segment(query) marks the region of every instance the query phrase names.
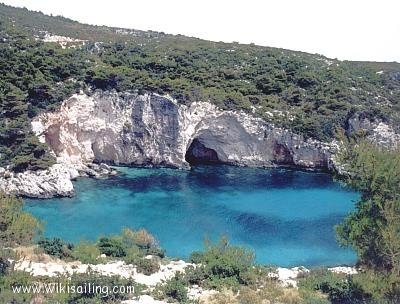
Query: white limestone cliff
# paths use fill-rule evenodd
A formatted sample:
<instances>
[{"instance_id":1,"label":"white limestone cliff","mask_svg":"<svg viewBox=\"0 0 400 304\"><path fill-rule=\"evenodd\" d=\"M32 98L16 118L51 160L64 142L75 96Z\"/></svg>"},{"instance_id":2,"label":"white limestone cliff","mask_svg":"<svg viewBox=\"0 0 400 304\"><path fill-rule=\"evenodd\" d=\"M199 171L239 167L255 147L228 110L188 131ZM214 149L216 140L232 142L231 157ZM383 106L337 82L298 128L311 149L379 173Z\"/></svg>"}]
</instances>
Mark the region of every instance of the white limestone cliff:
<instances>
[{"instance_id":1,"label":"white limestone cliff","mask_svg":"<svg viewBox=\"0 0 400 304\"><path fill-rule=\"evenodd\" d=\"M187 152L194 152L190 149L193 144L198 144L195 154L188 156L195 161L211 161L238 165L257 166L291 165L307 167L328 167L331 146L316 141L306 140L301 136L286 130L278 128L246 113L230 111L223 111L208 102L194 102L190 106L178 105L172 98L156 95L119 94L108 92L97 92L90 96L80 94L74 95L63 103L59 111L40 115L33 122L33 129L42 141L47 143L57 156L58 162L79 165L94 161L128 165L165 166L181 168L188 167ZM215 155L215 159L207 159L207 154Z\"/></svg>"},{"instance_id":2,"label":"white limestone cliff","mask_svg":"<svg viewBox=\"0 0 400 304\"><path fill-rule=\"evenodd\" d=\"M172 98L155 94L142 95L127 93L96 91L89 96L83 93L73 95L62 103L58 111L42 113L32 121L32 129L42 142L46 142L57 158L57 165L45 171L29 172L14 174L11 179L0 172L0 190L33 197L48 197L62 195L69 195L73 194L71 179L76 178L75 174L70 175L71 170L77 171L79 176L93 176L106 175L113 171L105 163L120 165L151 166L161 166L179 168L189 168L190 164L203 163L221 163L242 166L269 167L278 166L291 166L305 168L331 169L334 165L334 154L338 147L334 142L325 143L303 137L288 130L282 129L244 112L224 111L209 102L194 102L189 105L180 105ZM400 142L400 135L395 133L391 127L382 123L373 123L357 117L349 120L349 129L370 128L370 138L382 144L393 145Z\"/></svg>"}]
</instances>

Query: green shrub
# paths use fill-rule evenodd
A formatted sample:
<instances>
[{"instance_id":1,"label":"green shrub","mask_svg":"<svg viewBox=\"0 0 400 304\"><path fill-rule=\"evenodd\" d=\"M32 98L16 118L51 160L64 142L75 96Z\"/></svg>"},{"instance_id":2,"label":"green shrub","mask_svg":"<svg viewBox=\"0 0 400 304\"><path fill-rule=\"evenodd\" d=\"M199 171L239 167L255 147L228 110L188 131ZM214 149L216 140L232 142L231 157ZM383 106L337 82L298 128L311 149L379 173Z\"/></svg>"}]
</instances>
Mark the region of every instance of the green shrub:
<instances>
[{"instance_id":1,"label":"green shrub","mask_svg":"<svg viewBox=\"0 0 400 304\"><path fill-rule=\"evenodd\" d=\"M220 242L216 245L210 244L206 244L206 249L204 253L197 252L189 259L194 263L201 264L198 269L192 270L190 276L192 281L199 281L203 279L209 287L219 289L223 286L237 286L240 284L244 284L249 271L252 269L254 262L254 253L241 247L230 246L226 238L221 238Z\"/></svg>"},{"instance_id":2,"label":"green shrub","mask_svg":"<svg viewBox=\"0 0 400 304\"><path fill-rule=\"evenodd\" d=\"M155 238L148 232L144 228L137 231L132 230L128 228L124 228L121 234L121 241L124 249L127 250L132 247L139 248L143 256L144 255L150 255L157 256L161 258L165 258L165 251L160 248Z\"/></svg>"},{"instance_id":3,"label":"green shrub","mask_svg":"<svg viewBox=\"0 0 400 304\"><path fill-rule=\"evenodd\" d=\"M143 254L137 246L133 246L135 247L131 247L128 249L126 249L126 256L123 258L126 263L129 264L135 264L137 260L144 257Z\"/></svg>"},{"instance_id":4,"label":"green shrub","mask_svg":"<svg viewBox=\"0 0 400 304\"><path fill-rule=\"evenodd\" d=\"M371 298L370 295L364 293L360 286L354 282L351 276L348 276L347 278L337 281L323 281L318 284L316 288L324 293L328 294L329 300L334 304L347 304L364 303Z\"/></svg>"},{"instance_id":5,"label":"green shrub","mask_svg":"<svg viewBox=\"0 0 400 304\"><path fill-rule=\"evenodd\" d=\"M312 272L299 282L300 289L319 291L327 295L332 304L348 304L365 303L371 300L371 295L362 288L360 284L353 280L353 276L338 274L333 273L325 269L326 270L317 270Z\"/></svg>"},{"instance_id":6,"label":"green shrub","mask_svg":"<svg viewBox=\"0 0 400 304\"><path fill-rule=\"evenodd\" d=\"M98 240L97 245L97 246L102 254L113 257L124 257L126 254L125 247L124 249L123 244L120 238L116 237L103 237Z\"/></svg>"},{"instance_id":7,"label":"green shrub","mask_svg":"<svg viewBox=\"0 0 400 304\"><path fill-rule=\"evenodd\" d=\"M158 256L160 258L164 258L165 256L165 250L159 247L151 247L146 250L146 255Z\"/></svg>"},{"instance_id":8,"label":"green shrub","mask_svg":"<svg viewBox=\"0 0 400 304\"><path fill-rule=\"evenodd\" d=\"M146 250L154 247L158 247L156 240L151 234L144 229L141 229L137 231L134 231L128 228L125 228L122 232L122 243L124 244L125 248L128 248L134 245L139 247L141 249L146 249Z\"/></svg>"},{"instance_id":9,"label":"green shrub","mask_svg":"<svg viewBox=\"0 0 400 304\"><path fill-rule=\"evenodd\" d=\"M139 293L141 288L131 279L125 279L118 276L105 276L90 272L83 274L76 274L72 275L68 283L68 284L76 286L93 286L99 286L100 293L95 293L69 294L67 303L80 303L84 304L89 303L119 303L124 300L126 300ZM125 292L112 293L112 287L117 286L124 288Z\"/></svg>"},{"instance_id":10,"label":"green shrub","mask_svg":"<svg viewBox=\"0 0 400 304\"><path fill-rule=\"evenodd\" d=\"M29 245L37 237L42 233L42 224L33 216L29 213L23 211L24 201L13 196L5 195L0 192L0 243L6 245Z\"/></svg>"},{"instance_id":11,"label":"green shrub","mask_svg":"<svg viewBox=\"0 0 400 304\"><path fill-rule=\"evenodd\" d=\"M186 278L190 284L195 285L204 285L205 283L210 277L211 276L206 267L198 265L197 267L189 266L185 269L185 272Z\"/></svg>"},{"instance_id":12,"label":"green shrub","mask_svg":"<svg viewBox=\"0 0 400 304\"><path fill-rule=\"evenodd\" d=\"M370 270L366 270L352 276L354 283L360 286L360 288L370 295L371 295L372 301L370 302L383 303L400 303L400 276L393 273L386 273L378 272Z\"/></svg>"},{"instance_id":13,"label":"green shrub","mask_svg":"<svg viewBox=\"0 0 400 304\"><path fill-rule=\"evenodd\" d=\"M95 244L90 243L86 241L82 241L76 245L73 249L71 255L73 258L85 263L95 264L99 262L99 261L98 257L102 254L98 248Z\"/></svg>"},{"instance_id":14,"label":"green shrub","mask_svg":"<svg viewBox=\"0 0 400 304\"><path fill-rule=\"evenodd\" d=\"M337 135L343 144L337 157L346 171L350 173L346 180L348 184L362 193L361 199L357 202L356 207L336 229L340 245L352 247L357 253L361 263L376 270L383 271L389 270L400 276L400 220L400 150L387 150L357 136L346 138L342 132Z\"/></svg>"},{"instance_id":15,"label":"green shrub","mask_svg":"<svg viewBox=\"0 0 400 304\"><path fill-rule=\"evenodd\" d=\"M67 243L62 240L58 238L48 239L50 238L46 238L38 241L38 243L39 247L43 249L45 253L54 256L61 258L63 258L71 256L71 251L73 248L73 244Z\"/></svg>"},{"instance_id":16,"label":"green shrub","mask_svg":"<svg viewBox=\"0 0 400 304\"><path fill-rule=\"evenodd\" d=\"M182 274L178 272L175 276L168 280L163 284L157 286L155 292L156 297L160 299L166 299L170 301L176 301L179 303L187 303L189 299L187 293L187 282Z\"/></svg>"},{"instance_id":17,"label":"green shrub","mask_svg":"<svg viewBox=\"0 0 400 304\"><path fill-rule=\"evenodd\" d=\"M127 248L126 255L124 258L124 260L127 264L131 264L136 266L138 272L140 272L146 275L149 275L156 272L160 269L160 262L158 258L157 257L147 258L144 257L143 254L138 247L132 247L128 249Z\"/></svg>"},{"instance_id":18,"label":"green shrub","mask_svg":"<svg viewBox=\"0 0 400 304\"><path fill-rule=\"evenodd\" d=\"M154 258L149 259L145 258L138 258L135 264L137 268L137 271L146 275L150 275L159 271L160 269L160 265L158 259Z\"/></svg>"},{"instance_id":19,"label":"green shrub","mask_svg":"<svg viewBox=\"0 0 400 304\"><path fill-rule=\"evenodd\" d=\"M37 280L27 272L19 271L10 271L4 276L0 276L0 303L29 303L33 296L32 294L22 293L13 292L13 287L17 288L23 286L34 285Z\"/></svg>"}]
</instances>

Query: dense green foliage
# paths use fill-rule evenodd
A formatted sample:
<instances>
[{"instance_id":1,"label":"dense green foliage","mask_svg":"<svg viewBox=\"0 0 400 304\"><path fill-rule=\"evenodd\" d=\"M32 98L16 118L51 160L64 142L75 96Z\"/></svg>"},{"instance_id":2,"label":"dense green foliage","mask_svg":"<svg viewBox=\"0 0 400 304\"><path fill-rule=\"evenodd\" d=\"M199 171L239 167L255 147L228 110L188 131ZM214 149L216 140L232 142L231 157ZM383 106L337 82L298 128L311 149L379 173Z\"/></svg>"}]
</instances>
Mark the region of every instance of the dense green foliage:
<instances>
[{"instance_id":1,"label":"dense green foliage","mask_svg":"<svg viewBox=\"0 0 400 304\"><path fill-rule=\"evenodd\" d=\"M159 247L154 237L143 229L135 231L125 227L119 235L108 236L100 237L96 242L92 242L83 240L76 244L70 244L58 238L49 239L47 238L38 240L38 244L44 253L60 258L68 260L78 260L84 263L93 264L103 263L107 258L118 258L123 259L126 263L136 265L137 271L149 275L156 272L160 269L159 263L161 258L164 258L165 254L164 250ZM105 254L105 258L100 256ZM150 255L152 258L146 257Z\"/></svg>"},{"instance_id":2,"label":"dense green foliage","mask_svg":"<svg viewBox=\"0 0 400 304\"><path fill-rule=\"evenodd\" d=\"M121 240L117 238L103 237L98 240L98 241L97 245L101 253L112 257L121 257L126 256L126 252Z\"/></svg>"},{"instance_id":3,"label":"dense green foliage","mask_svg":"<svg viewBox=\"0 0 400 304\"><path fill-rule=\"evenodd\" d=\"M351 139L342 150L342 161L346 164L344 168L350 175L348 183L362 192L362 196L356 207L356 211L350 214L344 223L338 227L338 233L342 244L352 246L358 253L361 262L379 270L393 270L400 278L400 154L398 150L390 151L378 147L367 141Z\"/></svg>"},{"instance_id":4,"label":"dense green foliage","mask_svg":"<svg viewBox=\"0 0 400 304\"><path fill-rule=\"evenodd\" d=\"M227 285L234 287L245 283L249 277L248 275L250 270L254 264L254 253L241 247L231 246L226 238L221 238L218 244L207 244L205 252L194 252L190 257L191 262L201 265L188 272L188 279L191 284L205 285L214 288L220 288Z\"/></svg>"},{"instance_id":5,"label":"dense green foliage","mask_svg":"<svg viewBox=\"0 0 400 304\"><path fill-rule=\"evenodd\" d=\"M0 126L0 165L12 164L15 171L22 171L28 169L35 170L45 168L55 161L49 154L45 145L41 144L31 131L30 118L35 116L41 109L49 109L68 96L76 89L77 84L67 79L73 75L77 75L81 72L79 65L83 64L77 53L63 50L37 42L30 38L22 31L5 25L0 20L0 111L1 115Z\"/></svg>"},{"instance_id":6,"label":"dense green foliage","mask_svg":"<svg viewBox=\"0 0 400 304\"><path fill-rule=\"evenodd\" d=\"M94 244L90 242L82 240L72 248L71 256L73 259L81 261L83 263L92 264L96 264L103 261L98 257L102 254L101 253L97 246Z\"/></svg>"},{"instance_id":7,"label":"dense green foliage","mask_svg":"<svg viewBox=\"0 0 400 304\"><path fill-rule=\"evenodd\" d=\"M349 215L341 225L337 226L338 241L345 246L350 246L358 253L360 265L368 270L369 275L364 275L360 285L364 291L370 293L381 302L396 303L400 300L400 155L399 150L390 150L377 146L357 135L347 138L341 133L342 148L339 157L344 169L347 173L345 180L348 184L361 192L362 196L360 200L356 205L356 210ZM350 281L346 281L347 288L354 287L349 285Z\"/></svg>"},{"instance_id":8,"label":"dense green foliage","mask_svg":"<svg viewBox=\"0 0 400 304\"><path fill-rule=\"evenodd\" d=\"M217 43L198 39L153 32L123 31L119 29L86 25L61 17L52 17L22 9L0 5L0 112L2 116L0 123L0 165L13 164L16 170L37 169L51 165L51 159L46 150L29 131L29 119L42 110L53 110L60 102L75 91L89 87L105 90L152 92L171 95L181 103L188 103L199 100L209 100L224 109L244 110L309 137L325 140L332 138L337 126L345 127L348 118L356 112L373 118L386 120L399 126L400 89L400 65L395 63L365 63L330 60L322 56L271 48L233 43ZM33 36L42 37L44 32L88 41L71 43L73 47L62 49L57 43L44 43ZM376 74L382 69L383 73Z\"/></svg>"},{"instance_id":9,"label":"dense green foliage","mask_svg":"<svg viewBox=\"0 0 400 304\"><path fill-rule=\"evenodd\" d=\"M328 303L341 304L355 304L359 303L374 304L395 304L399 303L400 299L399 285L395 285L391 277L386 274L364 269L357 274L349 275L333 273L325 269L317 269L312 271L301 279L298 284L300 293L306 299L309 295L313 295L313 291L321 292L327 296ZM323 299L321 303L327 303Z\"/></svg>"},{"instance_id":10,"label":"dense green foliage","mask_svg":"<svg viewBox=\"0 0 400 304\"><path fill-rule=\"evenodd\" d=\"M185 279L183 274L178 273L173 277L165 282L167 283L158 286L154 293L157 298L162 299L166 299L170 301L176 301L179 303L188 303L189 299L187 295L187 287L188 285Z\"/></svg>"},{"instance_id":11,"label":"dense green foliage","mask_svg":"<svg viewBox=\"0 0 400 304\"><path fill-rule=\"evenodd\" d=\"M71 251L73 248L73 244L69 243L66 243L66 242L58 238L54 238L50 239L49 238L45 238L38 241L38 243L39 247L43 249L44 253L61 258L70 256L71 255Z\"/></svg>"},{"instance_id":12,"label":"dense green foliage","mask_svg":"<svg viewBox=\"0 0 400 304\"><path fill-rule=\"evenodd\" d=\"M0 193L0 245L6 245L10 246L30 244L36 236L37 237L41 233L42 229L41 223L29 213L23 211L23 201L12 196L8 196Z\"/></svg>"},{"instance_id":13,"label":"dense green foliage","mask_svg":"<svg viewBox=\"0 0 400 304\"><path fill-rule=\"evenodd\" d=\"M330 302L334 304L349 304L366 303L371 300L371 296L363 291L359 284L355 282L351 276L340 275L324 270L314 270L303 279L300 283L300 290L318 290L328 295Z\"/></svg>"}]
</instances>

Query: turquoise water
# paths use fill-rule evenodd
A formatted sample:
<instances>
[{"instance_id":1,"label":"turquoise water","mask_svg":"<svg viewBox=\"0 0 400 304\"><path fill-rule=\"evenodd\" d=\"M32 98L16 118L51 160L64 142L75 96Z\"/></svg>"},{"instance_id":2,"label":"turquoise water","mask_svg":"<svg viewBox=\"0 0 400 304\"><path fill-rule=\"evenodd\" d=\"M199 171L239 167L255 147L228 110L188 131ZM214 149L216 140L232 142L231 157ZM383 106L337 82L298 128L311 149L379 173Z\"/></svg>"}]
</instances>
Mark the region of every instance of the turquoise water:
<instances>
[{"instance_id":1,"label":"turquoise water","mask_svg":"<svg viewBox=\"0 0 400 304\"><path fill-rule=\"evenodd\" d=\"M311 266L353 264L356 259L352 251L340 248L335 241L333 227L342 220L347 213L352 210L359 194L343 187L333 181L329 174L278 169L258 169L223 166L202 166L189 171L184 171L169 169L150 169L120 168L122 175L103 180L87 179L80 179L75 184L77 195L73 198L61 198L45 200L27 200L27 209L44 221L46 225L46 235L50 237L56 236L73 242L83 239L95 239L100 235L118 233L124 227L139 228L144 227L155 235L169 256L185 258L193 251L202 249L206 237L214 241L222 235L228 236L232 244L244 245L255 250L257 262L285 266L294 266L298 265Z\"/></svg>"}]
</instances>

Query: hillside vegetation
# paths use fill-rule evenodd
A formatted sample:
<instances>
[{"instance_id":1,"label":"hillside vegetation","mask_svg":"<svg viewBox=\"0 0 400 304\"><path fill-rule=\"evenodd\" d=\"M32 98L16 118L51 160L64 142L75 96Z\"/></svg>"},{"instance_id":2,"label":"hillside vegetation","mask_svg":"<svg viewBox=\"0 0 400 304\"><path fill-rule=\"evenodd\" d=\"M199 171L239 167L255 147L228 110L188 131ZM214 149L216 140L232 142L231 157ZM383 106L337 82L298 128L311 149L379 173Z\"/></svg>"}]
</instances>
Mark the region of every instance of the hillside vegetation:
<instances>
[{"instance_id":1,"label":"hillside vegetation","mask_svg":"<svg viewBox=\"0 0 400 304\"><path fill-rule=\"evenodd\" d=\"M185 104L198 100L209 100L224 109L241 110L249 112L275 124L316 139L328 141L333 137L336 127L346 127L347 119L356 113L375 119L380 119L398 127L400 119L400 65L396 63L383 63L345 62L328 59L322 56L280 49L233 43L213 42L177 35L86 25L61 17L54 17L22 9L0 5L0 155L0 166L13 165L15 171L44 168L53 162L46 149L29 131L29 120L41 111L55 109L62 100L81 89L89 88L107 90L146 92L168 94ZM79 40L68 42L66 49L54 42L42 42L46 35L65 36Z\"/></svg>"}]
</instances>

